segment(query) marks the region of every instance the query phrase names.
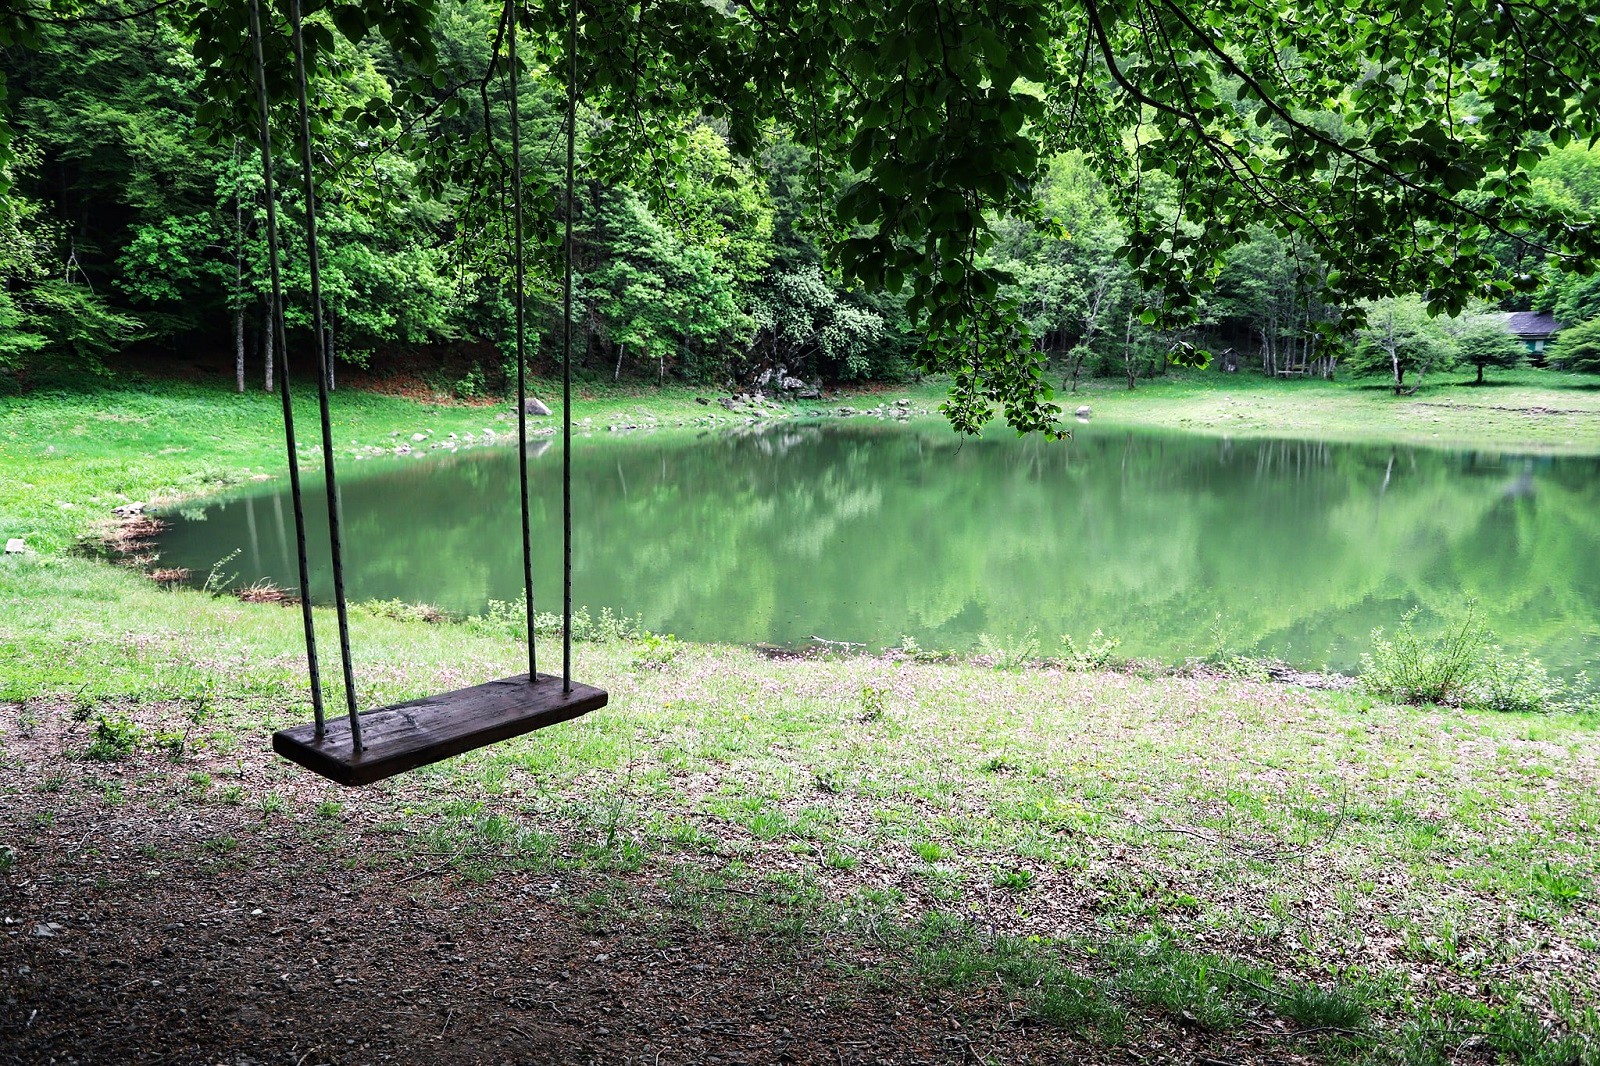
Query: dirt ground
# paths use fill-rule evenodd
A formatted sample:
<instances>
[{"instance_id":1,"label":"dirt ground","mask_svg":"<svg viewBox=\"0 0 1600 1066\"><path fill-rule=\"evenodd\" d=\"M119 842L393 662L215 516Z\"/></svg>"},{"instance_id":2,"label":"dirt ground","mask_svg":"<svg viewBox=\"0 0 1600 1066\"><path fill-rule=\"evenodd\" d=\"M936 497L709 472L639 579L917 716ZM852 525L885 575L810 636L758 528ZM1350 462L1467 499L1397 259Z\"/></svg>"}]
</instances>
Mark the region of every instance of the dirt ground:
<instances>
[{"instance_id":1,"label":"dirt ground","mask_svg":"<svg viewBox=\"0 0 1600 1066\"><path fill-rule=\"evenodd\" d=\"M22 1063L162 1062L291 1064L392 1062L707 1063L1272 1062L1269 1053L1207 1047L1204 1035L1157 1022L1131 1047L1108 1050L1065 1030L1040 1024L998 987L938 993L895 971L891 960L862 959L859 938L850 943L857 968L828 965L846 945L694 927L663 912L614 915L576 907L586 888L542 874L505 874L476 885L444 869L354 854L338 832L308 839L306 827L287 820L266 825L244 807L102 803L92 792L11 791L0 810L4 839L23 842L0 886L0 1061Z\"/></svg>"}]
</instances>

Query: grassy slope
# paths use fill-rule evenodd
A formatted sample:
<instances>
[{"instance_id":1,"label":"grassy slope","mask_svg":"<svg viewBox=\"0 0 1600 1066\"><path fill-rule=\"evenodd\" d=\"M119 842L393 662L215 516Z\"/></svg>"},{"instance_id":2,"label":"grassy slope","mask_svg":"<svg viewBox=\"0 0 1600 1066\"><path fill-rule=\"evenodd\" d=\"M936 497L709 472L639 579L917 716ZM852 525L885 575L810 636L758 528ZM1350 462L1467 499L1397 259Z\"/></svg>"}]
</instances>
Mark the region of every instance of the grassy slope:
<instances>
[{"instance_id":1,"label":"grassy slope","mask_svg":"<svg viewBox=\"0 0 1600 1066\"><path fill-rule=\"evenodd\" d=\"M574 866L616 873L618 898L655 882L651 906L722 909L733 885L799 935L862 926L937 983L1003 979L1044 1016L1116 1038L1149 1014L1189 1013L1221 1031L1325 1027L1345 1052L1426 1061L1479 1028L1512 1061L1582 1061L1578 1043L1557 1044L1544 1022L1598 1034L1600 917L1595 894L1600 746L1593 722L1375 707L1362 697L1235 682L860 660L778 664L741 649L686 647L659 671L637 644L581 646L578 674L612 689L613 707L584 720L352 796L312 783L266 754L267 730L308 716L293 613L180 590L160 593L134 574L57 553L119 498L201 491L278 467L275 408L211 390L163 387L151 393L32 398L0 410L0 535L28 535L46 554L0 561L0 790L16 799L0 826L26 868L26 812L45 818L54 803L242 804L313 825L337 798L361 825L398 824L465 875ZM354 623L364 700L389 701L514 671L519 655L511 640L464 625L426 625L359 613ZM340 398L341 440L377 444L424 429L438 437L499 426L491 412L353 395ZM1172 410L1229 399L1201 383L1089 398L1105 417L1173 424ZM689 393L662 398L601 400L583 413L598 423L704 416ZM114 789L98 763L82 760L100 721L135 723L140 742ZM1487 431L1520 447L1540 444L1503 419ZM188 731L191 742L175 764L156 741ZM1388 1034L1374 1042L1339 1031L1363 1030L1369 1016ZM1265 388L1264 404L1314 385ZM1348 412L1367 411L1373 398L1358 393Z\"/></svg>"},{"instance_id":2,"label":"grassy slope","mask_svg":"<svg viewBox=\"0 0 1600 1066\"><path fill-rule=\"evenodd\" d=\"M1095 420L1240 437L1278 437L1357 441L1390 441L1420 445L1501 451L1593 454L1600 450L1600 381L1593 376L1545 370L1520 370L1494 374L1484 387L1475 387L1455 375L1434 377L1414 396L1396 397L1380 384L1310 379L1265 380L1254 374L1224 375L1215 372L1177 373L1142 384L1132 393L1116 380L1087 381L1076 394L1059 393L1055 400L1068 411L1089 404ZM939 389L930 383L918 395L937 402Z\"/></svg>"}]
</instances>

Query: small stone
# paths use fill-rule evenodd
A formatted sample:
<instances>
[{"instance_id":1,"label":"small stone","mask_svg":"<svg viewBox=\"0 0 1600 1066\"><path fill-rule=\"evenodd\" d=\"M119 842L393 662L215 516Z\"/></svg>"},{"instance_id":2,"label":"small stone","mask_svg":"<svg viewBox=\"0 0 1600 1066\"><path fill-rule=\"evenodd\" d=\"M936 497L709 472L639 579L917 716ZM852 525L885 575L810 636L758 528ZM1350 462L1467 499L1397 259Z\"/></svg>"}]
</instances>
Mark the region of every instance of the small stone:
<instances>
[{"instance_id":1,"label":"small stone","mask_svg":"<svg viewBox=\"0 0 1600 1066\"><path fill-rule=\"evenodd\" d=\"M12 538L7 540L5 547L5 554L22 554L28 552L24 539L20 538Z\"/></svg>"},{"instance_id":2,"label":"small stone","mask_svg":"<svg viewBox=\"0 0 1600 1066\"><path fill-rule=\"evenodd\" d=\"M1090 406L1086 405L1082 405L1075 409L1075 417L1082 419L1088 419L1091 415L1092 411Z\"/></svg>"}]
</instances>

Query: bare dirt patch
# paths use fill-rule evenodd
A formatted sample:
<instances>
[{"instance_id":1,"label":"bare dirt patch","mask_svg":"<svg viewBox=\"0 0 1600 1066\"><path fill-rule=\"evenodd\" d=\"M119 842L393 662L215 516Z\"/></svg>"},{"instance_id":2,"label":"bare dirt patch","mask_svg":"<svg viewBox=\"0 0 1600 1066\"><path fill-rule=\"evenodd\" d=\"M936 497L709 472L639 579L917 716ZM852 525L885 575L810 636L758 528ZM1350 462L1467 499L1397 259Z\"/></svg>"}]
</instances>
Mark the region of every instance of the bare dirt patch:
<instances>
[{"instance_id":1,"label":"bare dirt patch","mask_svg":"<svg viewBox=\"0 0 1600 1066\"><path fill-rule=\"evenodd\" d=\"M827 943L747 936L634 914L587 914L562 901L582 886L538 875L502 876L480 885L384 861L328 831L227 806L112 807L66 800L48 825L38 825L0 890L0 965L6 988L0 1010L0 1060L8 1062L724 1062L1127 1062L1146 1056L1195 1060L1190 1039L1152 1037L1139 1055L1094 1048L1062 1030L1040 1026L995 990L936 996L898 981L845 975L830 963ZM4 817L16 831L17 804Z\"/></svg>"}]
</instances>

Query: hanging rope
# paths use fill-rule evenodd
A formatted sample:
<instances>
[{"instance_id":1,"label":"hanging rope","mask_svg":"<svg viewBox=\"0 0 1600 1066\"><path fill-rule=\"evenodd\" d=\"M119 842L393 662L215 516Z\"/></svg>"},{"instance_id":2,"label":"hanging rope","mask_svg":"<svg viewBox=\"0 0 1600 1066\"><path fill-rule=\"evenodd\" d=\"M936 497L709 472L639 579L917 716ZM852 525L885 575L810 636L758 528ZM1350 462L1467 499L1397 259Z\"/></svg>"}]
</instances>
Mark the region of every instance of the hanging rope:
<instances>
[{"instance_id":1,"label":"hanging rope","mask_svg":"<svg viewBox=\"0 0 1600 1066\"><path fill-rule=\"evenodd\" d=\"M291 0L291 23L300 134L301 163L306 219L306 238L313 318L313 329L319 370L318 387L332 568L340 650L347 708L353 746L357 751L363 747L354 680L344 579L339 498L336 481L329 395L329 369L323 313L316 221L316 203L301 11L300 0Z\"/></svg>"},{"instance_id":2,"label":"hanging rope","mask_svg":"<svg viewBox=\"0 0 1600 1066\"><path fill-rule=\"evenodd\" d=\"M250 7L250 34L256 62L256 88L271 289L270 328L280 355L279 389L282 406L290 485L295 527L302 618L316 736L320 741L325 731L325 716L313 616L303 498L299 473L295 427L291 394L288 351L285 339L279 241L265 65L259 5L259 0L252 0Z\"/></svg>"},{"instance_id":3,"label":"hanging rope","mask_svg":"<svg viewBox=\"0 0 1600 1066\"><path fill-rule=\"evenodd\" d=\"M576 56L577 20L577 0L569 0L569 16L567 42L568 86L566 127L565 218L563 304L563 476L562 495L563 519L563 692L570 693L572 689L572 553L571 444L572 411L571 390L573 272L573 228L575 165L575 122L577 87Z\"/></svg>"},{"instance_id":4,"label":"hanging rope","mask_svg":"<svg viewBox=\"0 0 1600 1066\"><path fill-rule=\"evenodd\" d=\"M515 338L517 369L517 395L521 521L529 682L537 681L537 665L528 460L525 328L525 265L519 86L520 82L517 49L517 15L514 0L507 0L505 11L508 22L509 54L509 107L512 145L512 181L515 263Z\"/></svg>"}]
</instances>

